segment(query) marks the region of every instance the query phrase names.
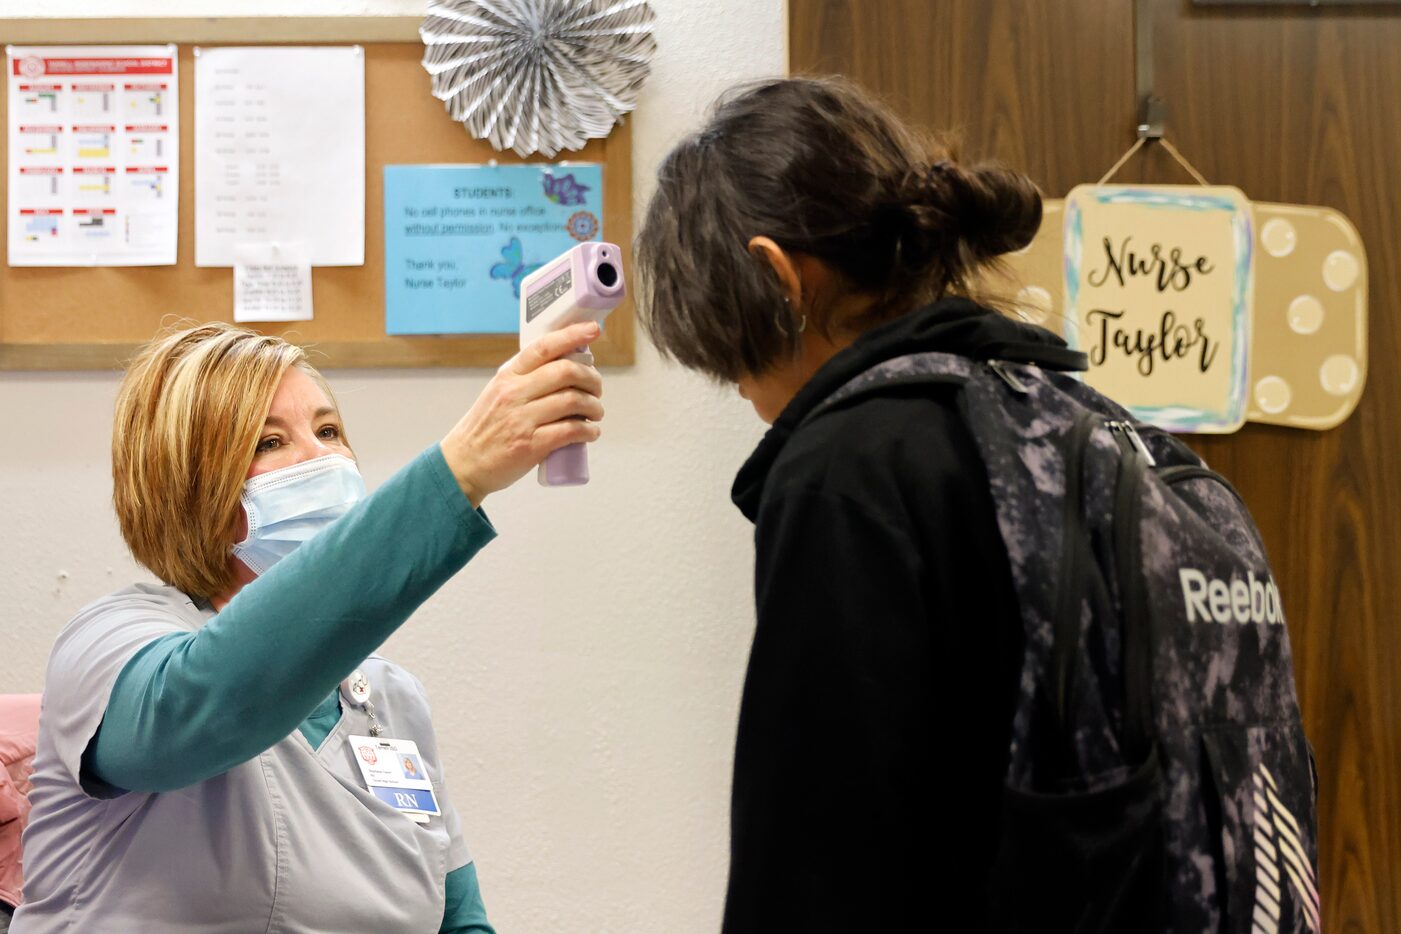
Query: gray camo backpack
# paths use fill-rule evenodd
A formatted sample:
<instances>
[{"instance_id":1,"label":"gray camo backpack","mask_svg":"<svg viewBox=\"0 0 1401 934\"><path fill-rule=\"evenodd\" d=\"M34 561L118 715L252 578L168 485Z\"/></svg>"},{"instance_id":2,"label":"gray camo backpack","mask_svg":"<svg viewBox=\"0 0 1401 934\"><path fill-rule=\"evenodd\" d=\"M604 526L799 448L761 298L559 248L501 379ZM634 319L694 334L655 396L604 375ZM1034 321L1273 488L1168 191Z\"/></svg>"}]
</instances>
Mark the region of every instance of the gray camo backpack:
<instances>
[{"instance_id":1,"label":"gray camo backpack","mask_svg":"<svg viewBox=\"0 0 1401 934\"><path fill-rule=\"evenodd\" d=\"M1010 560L1024 629L1025 655L1007 774L991 929L1021 932L1245 932L1259 934L1320 931L1316 862L1316 774L1299 713L1283 610L1256 526L1235 490L1170 434L1140 425L1124 410L1062 370L1084 369L1084 356L1058 347L1008 345L993 362L923 352L881 363L838 390L819 410L902 383L951 382L960 385L959 406L985 462L999 525Z\"/></svg>"}]
</instances>

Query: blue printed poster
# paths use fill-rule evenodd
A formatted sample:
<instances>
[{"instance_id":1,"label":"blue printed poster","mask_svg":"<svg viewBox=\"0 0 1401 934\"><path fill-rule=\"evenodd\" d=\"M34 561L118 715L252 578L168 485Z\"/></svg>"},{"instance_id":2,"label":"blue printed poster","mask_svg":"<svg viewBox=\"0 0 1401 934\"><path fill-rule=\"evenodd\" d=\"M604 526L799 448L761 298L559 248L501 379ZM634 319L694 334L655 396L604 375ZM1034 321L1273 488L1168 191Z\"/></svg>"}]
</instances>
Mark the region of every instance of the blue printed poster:
<instances>
[{"instance_id":1,"label":"blue printed poster","mask_svg":"<svg viewBox=\"0 0 1401 934\"><path fill-rule=\"evenodd\" d=\"M518 332L520 284L527 275L580 242L602 239L602 170L598 164L494 166L476 165L389 165L384 167L386 330L390 335L484 333Z\"/></svg>"}]
</instances>

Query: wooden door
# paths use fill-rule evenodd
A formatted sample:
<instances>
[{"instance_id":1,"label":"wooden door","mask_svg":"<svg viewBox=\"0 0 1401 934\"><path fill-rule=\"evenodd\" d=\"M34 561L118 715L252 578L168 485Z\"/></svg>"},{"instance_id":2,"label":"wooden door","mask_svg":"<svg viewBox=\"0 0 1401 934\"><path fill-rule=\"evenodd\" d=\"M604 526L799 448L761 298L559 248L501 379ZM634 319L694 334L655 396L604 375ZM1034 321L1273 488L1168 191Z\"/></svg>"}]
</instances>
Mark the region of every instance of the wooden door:
<instances>
[{"instance_id":1,"label":"wooden door","mask_svg":"<svg viewBox=\"0 0 1401 934\"><path fill-rule=\"evenodd\" d=\"M1371 294L1371 354L1368 385L1358 410L1340 429L1319 433L1250 425L1233 437L1193 439L1194 446L1236 483L1259 521L1286 599L1304 716L1320 770L1321 878L1326 931L1401 933L1401 463L1401 370L1390 357L1401 350L1401 267L1401 13L1392 8L1193 7L1188 0L1155 0L1157 92L1168 102L1167 135L1212 182L1238 186L1255 200L1327 205L1346 213L1358 227L1368 250ZM791 67L795 73L845 73L885 96L900 112L926 126L959 130L966 156L994 156L1032 175L1049 196L1062 197L1076 184L1097 179L1134 140L1135 108L1132 0L789 0ZM1151 150L1125 168L1122 181L1191 182L1161 151Z\"/></svg>"}]
</instances>

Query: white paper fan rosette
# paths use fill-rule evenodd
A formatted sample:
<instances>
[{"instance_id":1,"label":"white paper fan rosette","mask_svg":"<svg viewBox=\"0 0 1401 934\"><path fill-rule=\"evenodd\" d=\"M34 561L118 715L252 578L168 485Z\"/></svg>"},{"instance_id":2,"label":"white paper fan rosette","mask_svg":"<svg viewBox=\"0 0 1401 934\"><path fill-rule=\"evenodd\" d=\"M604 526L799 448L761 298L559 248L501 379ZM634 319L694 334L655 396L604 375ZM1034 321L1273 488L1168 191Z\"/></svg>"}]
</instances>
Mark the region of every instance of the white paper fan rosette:
<instances>
[{"instance_id":1,"label":"white paper fan rosette","mask_svg":"<svg viewBox=\"0 0 1401 934\"><path fill-rule=\"evenodd\" d=\"M512 149L524 157L537 152L551 158L561 150L582 148L590 138L604 138L621 117L635 108L639 89L649 73L656 46L651 30L656 16L645 0L431 0L420 32L426 48L423 65L432 77L434 95L445 102L453 119L462 122L475 137L488 140L498 150Z\"/></svg>"}]
</instances>

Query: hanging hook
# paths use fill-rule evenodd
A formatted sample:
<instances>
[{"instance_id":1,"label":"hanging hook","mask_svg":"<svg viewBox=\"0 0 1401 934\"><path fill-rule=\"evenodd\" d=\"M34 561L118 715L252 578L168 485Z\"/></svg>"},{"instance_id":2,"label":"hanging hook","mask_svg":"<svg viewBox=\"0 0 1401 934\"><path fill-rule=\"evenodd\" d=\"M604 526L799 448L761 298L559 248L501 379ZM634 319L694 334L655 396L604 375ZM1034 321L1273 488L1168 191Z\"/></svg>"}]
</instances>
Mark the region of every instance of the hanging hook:
<instances>
[{"instance_id":1,"label":"hanging hook","mask_svg":"<svg viewBox=\"0 0 1401 934\"><path fill-rule=\"evenodd\" d=\"M1166 103L1156 96L1154 86L1154 26L1151 7L1153 0L1135 0L1134 16L1135 27L1136 84L1139 119L1137 134L1140 140L1155 141L1163 138L1165 133Z\"/></svg>"}]
</instances>

